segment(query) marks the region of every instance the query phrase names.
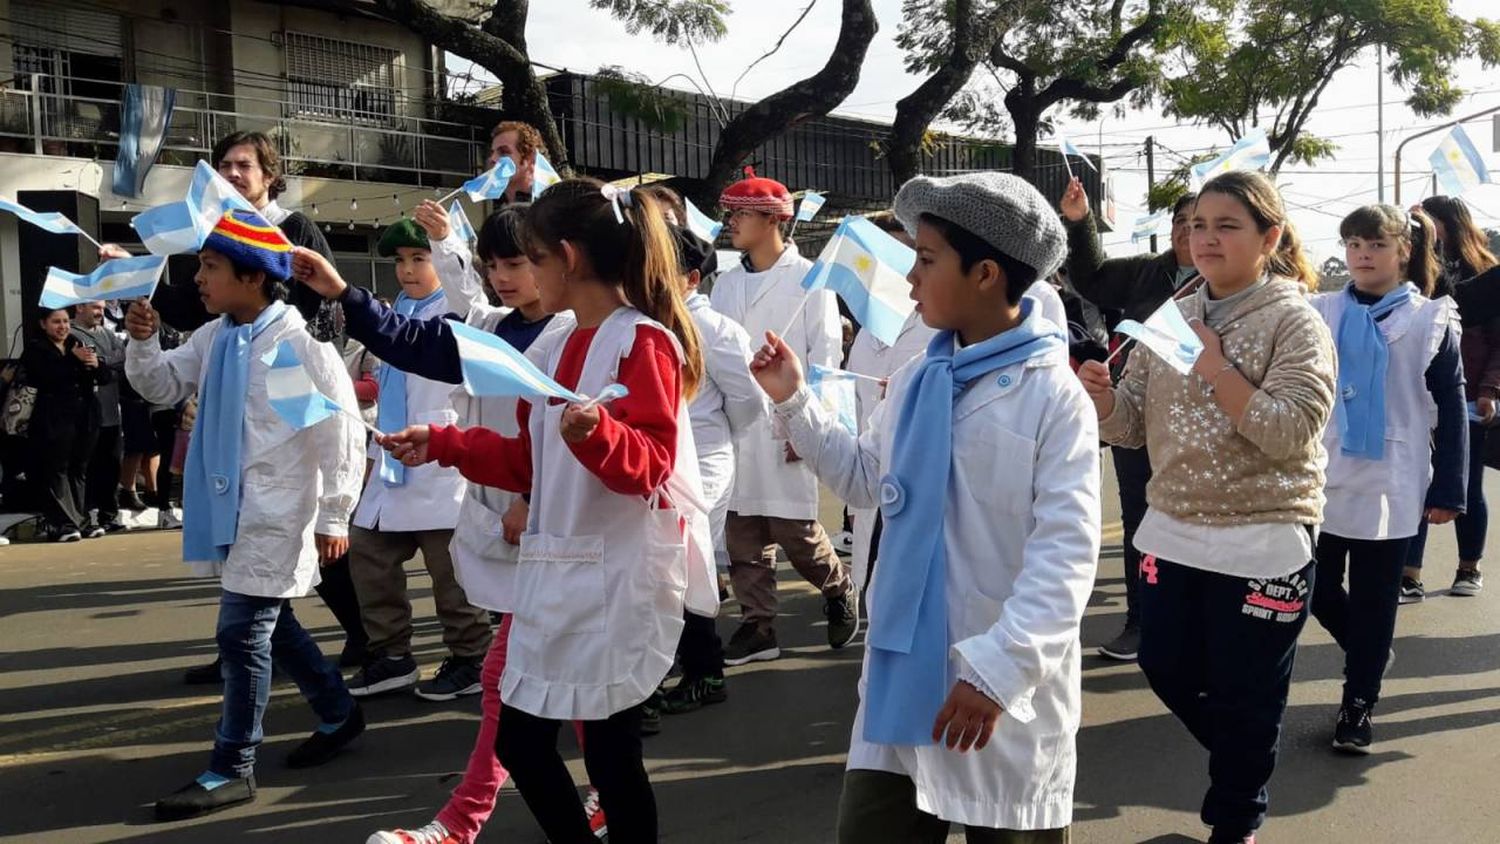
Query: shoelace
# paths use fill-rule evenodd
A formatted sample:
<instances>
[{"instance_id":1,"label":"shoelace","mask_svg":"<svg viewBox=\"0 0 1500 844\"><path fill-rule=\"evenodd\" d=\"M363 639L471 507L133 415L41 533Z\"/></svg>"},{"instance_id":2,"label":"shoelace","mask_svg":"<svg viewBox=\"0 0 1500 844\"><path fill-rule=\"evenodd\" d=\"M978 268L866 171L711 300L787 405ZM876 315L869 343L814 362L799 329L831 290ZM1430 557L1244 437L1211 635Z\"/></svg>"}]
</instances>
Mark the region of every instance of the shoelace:
<instances>
[{"instance_id":1,"label":"shoelace","mask_svg":"<svg viewBox=\"0 0 1500 844\"><path fill-rule=\"evenodd\" d=\"M600 804L598 792L591 789L587 794L583 804L586 816L591 818L600 811Z\"/></svg>"},{"instance_id":2,"label":"shoelace","mask_svg":"<svg viewBox=\"0 0 1500 844\"><path fill-rule=\"evenodd\" d=\"M412 844L442 844L443 840L448 837L449 831L440 823L435 821L417 830L404 830L398 831L411 840Z\"/></svg>"}]
</instances>

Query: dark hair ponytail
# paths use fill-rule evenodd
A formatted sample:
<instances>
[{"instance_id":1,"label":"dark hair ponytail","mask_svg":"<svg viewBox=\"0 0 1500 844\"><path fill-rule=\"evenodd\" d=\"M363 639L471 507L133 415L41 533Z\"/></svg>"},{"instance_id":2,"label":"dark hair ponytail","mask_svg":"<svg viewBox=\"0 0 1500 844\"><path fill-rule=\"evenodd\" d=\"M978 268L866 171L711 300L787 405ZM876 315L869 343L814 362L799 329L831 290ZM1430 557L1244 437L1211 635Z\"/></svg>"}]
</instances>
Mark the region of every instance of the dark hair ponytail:
<instances>
[{"instance_id":1,"label":"dark hair ponytail","mask_svg":"<svg viewBox=\"0 0 1500 844\"><path fill-rule=\"evenodd\" d=\"M700 338L681 293L675 242L657 200L645 191L620 189L617 198L606 197L605 184L591 178L563 179L546 191L530 208L526 217L526 239L554 252L565 239L583 252L597 276L605 281L620 285L630 306L663 325L676 336L683 350L683 397L695 396L704 372Z\"/></svg>"}]
</instances>

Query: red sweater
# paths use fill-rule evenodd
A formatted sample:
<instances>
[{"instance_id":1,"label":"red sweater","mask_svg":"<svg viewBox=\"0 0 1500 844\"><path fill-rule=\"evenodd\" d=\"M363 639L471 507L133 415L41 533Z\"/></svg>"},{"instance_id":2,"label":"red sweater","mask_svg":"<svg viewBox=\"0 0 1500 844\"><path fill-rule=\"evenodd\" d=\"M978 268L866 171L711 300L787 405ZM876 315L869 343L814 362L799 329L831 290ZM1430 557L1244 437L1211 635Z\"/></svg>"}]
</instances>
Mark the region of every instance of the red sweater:
<instances>
[{"instance_id":1,"label":"red sweater","mask_svg":"<svg viewBox=\"0 0 1500 844\"><path fill-rule=\"evenodd\" d=\"M681 394L681 367L672 340L658 327L640 326L630 354L619 363L619 380L630 394L601 408L600 423L584 442L567 444L578 461L615 494L647 496L665 484L674 465L677 436L677 412ZM532 485L531 441L528 420L532 406L524 400L518 404L519 437L505 437L488 428L432 427L428 455L444 467L455 467L472 482L520 493L530 492ZM553 379L568 389L575 389L597 328L575 330L568 338Z\"/></svg>"}]
</instances>

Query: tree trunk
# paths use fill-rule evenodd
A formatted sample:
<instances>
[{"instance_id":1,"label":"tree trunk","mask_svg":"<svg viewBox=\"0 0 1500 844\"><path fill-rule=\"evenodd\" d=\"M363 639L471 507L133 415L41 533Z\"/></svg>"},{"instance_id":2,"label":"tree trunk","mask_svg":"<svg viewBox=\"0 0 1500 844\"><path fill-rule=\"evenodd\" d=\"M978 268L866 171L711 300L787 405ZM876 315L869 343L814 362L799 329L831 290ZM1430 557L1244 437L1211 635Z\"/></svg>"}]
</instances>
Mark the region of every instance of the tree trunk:
<instances>
[{"instance_id":1,"label":"tree trunk","mask_svg":"<svg viewBox=\"0 0 1500 844\"><path fill-rule=\"evenodd\" d=\"M708 204L716 204L720 191L733 180L743 162L760 146L803 121L825 115L848 97L857 84L866 52L878 29L878 23L870 0L843 0L841 27L838 40L825 66L816 74L766 97L733 118L722 130L702 186L690 194L702 198L712 197Z\"/></svg>"},{"instance_id":2,"label":"tree trunk","mask_svg":"<svg viewBox=\"0 0 1500 844\"><path fill-rule=\"evenodd\" d=\"M977 58L955 56L914 91L899 101L887 144L886 154L893 187L898 188L920 172L922 144L928 128L941 111L967 82L977 64Z\"/></svg>"},{"instance_id":3,"label":"tree trunk","mask_svg":"<svg viewBox=\"0 0 1500 844\"><path fill-rule=\"evenodd\" d=\"M1005 96L1005 105L1011 117L1014 128L1015 140L1012 152L1012 173L1030 182L1033 182L1036 164L1036 154L1041 111L1031 98L1018 94L1024 86L1018 86Z\"/></svg>"}]
</instances>

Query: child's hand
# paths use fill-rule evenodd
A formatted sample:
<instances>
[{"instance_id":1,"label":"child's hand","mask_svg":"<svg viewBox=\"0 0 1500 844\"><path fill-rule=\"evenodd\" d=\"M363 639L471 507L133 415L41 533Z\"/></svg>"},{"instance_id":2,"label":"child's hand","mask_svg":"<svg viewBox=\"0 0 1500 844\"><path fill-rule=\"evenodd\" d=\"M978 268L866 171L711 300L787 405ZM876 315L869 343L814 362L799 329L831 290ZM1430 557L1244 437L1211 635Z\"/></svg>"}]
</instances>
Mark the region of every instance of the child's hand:
<instances>
[{"instance_id":1,"label":"child's hand","mask_svg":"<svg viewBox=\"0 0 1500 844\"><path fill-rule=\"evenodd\" d=\"M1425 516L1426 520L1429 524L1438 525L1448 524L1456 519L1460 515L1457 511L1449 509L1432 507L1426 510Z\"/></svg>"},{"instance_id":2,"label":"child's hand","mask_svg":"<svg viewBox=\"0 0 1500 844\"><path fill-rule=\"evenodd\" d=\"M292 276L325 299L336 299L344 293L348 286L338 272L324 256L312 250L302 247L294 247L292 262Z\"/></svg>"},{"instance_id":3,"label":"child's hand","mask_svg":"<svg viewBox=\"0 0 1500 844\"><path fill-rule=\"evenodd\" d=\"M1075 177L1071 179L1060 202L1060 210L1064 218L1071 222L1079 222L1085 219L1089 213L1089 199L1080 180Z\"/></svg>"},{"instance_id":4,"label":"child's hand","mask_svg":"<svg viewBox=\"0 0 1500 844\"><path fill-rule=\"evenodd\" d=\"M503 540L507 543L513 545L519 545L529 519L529 506L524 499L518 498L507 510L502 517Z\"/></svg>"},{"instance_id":5,"label":"child's hand","mask_svg":"<svg viewBox=\"0 0 1500 844\"><path fill-rule=\"evenodd\" d=\"M750 364L751 373L765 393L777 404L793 397L804 381L801 363L783 340L773 332L766 331L766 343L756 354Z\"/></svg>"},{"instance_id":6,"label":"child's hand","mask_svg":"<svg viewBox=\"0 0 1500 844\"><path fill-rule=\"evenodd\" d=\"M1113 413L1115 402L1113 382L1108 369L1101 361L1085 361L1080 366L1076 374L1095 406L1098 419L1105 419Z\"/></svg>"},{"instance_id":7,"label":"child's hand","mask_svg":"<svg viewBox=\"0 0 1500 844\"><path fill-rule=\"evenodd\" d=\"M413 218L423 229L427 234L430 242L441 241L447 239L451 232L451 227L448 213L441 205L431 200L424 200L414 211Z\"/></svg>"},{"instance_id":8,"label":"child's hand","mask_svg":"<svg viewBox=\"0 0 1500 844\"><path fill-rule=\"evenodd\" d=\"M375 437L376 443L393 455L395 459L407 466L419 466L431 461L428 451L431 429L429 425L408 426L400 432Z\"/></svg>"},{"instance_id":9,"label":"child's hand","mask_svg":"<svg viewBox=\"0 0 1500 844\"><path fill-rule=\"evenodd\" d=\"M98 252L98 256L100 261L131 257L131 253L118 244L110 243L105 243L100 245Z\"/></svg>"},{"instance_id":10,"label":"child's hand","mask_svg":"<svg viewBox=\"0 0 1500 844\"><path fill-rule=\"evenodd\" d=\"M933 741L942 742L946 731L946 746L951 750L966 752L970 749L981 750L988 744L1003 711L1000 705L966 682L960 681L955 684L935 721L932 734Z\"/></svg>"},{"instance_id":11,"label":"child's hand","mask_svg":"<svg viewBox=\"0 0 1500 844\"><path fill-rule=\"evenodd\" d=\"M132 339L139 341L145 341L157 332L159 324L158 314L145 298L133 301L126 313L125 324L128 333Z\"/></svg>"},{"instance_id":12,"label":"child's hand","mask_svg":"<svg viewBox=\"0 0 1500 844\"><path fill-rule=\"evenodd\" d=\"M348 536L331 536L323 534L315 534L315 544L318 550L320 567L331 565L347 553L349 545Z\"/></svg>"},{"instance_id":13,"label":"child's hand","mask_svg":"<svg viewBox=\"0 0 1500 844\"><path fill-rule=\"evenodd\" d=\"M581 443L588 439L597 427L601 418L601 411L597 405L586 409L580 405L574 404L568 406L563 413L560 426L562 438L567 442L573 444Z\"/></svg>"}]
</instances>

